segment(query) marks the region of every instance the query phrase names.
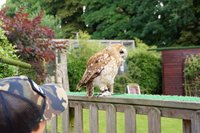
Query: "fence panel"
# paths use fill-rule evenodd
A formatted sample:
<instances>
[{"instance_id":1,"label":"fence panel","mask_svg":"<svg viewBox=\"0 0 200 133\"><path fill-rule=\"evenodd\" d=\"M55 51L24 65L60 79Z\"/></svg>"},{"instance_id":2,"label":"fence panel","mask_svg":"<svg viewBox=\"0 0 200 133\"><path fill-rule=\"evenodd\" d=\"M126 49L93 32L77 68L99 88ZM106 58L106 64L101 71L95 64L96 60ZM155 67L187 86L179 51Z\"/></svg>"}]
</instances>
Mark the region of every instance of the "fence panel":
<instances>
[{"instance_id":1,"label":"fence panel","mask_svg":"<svg viewBox=\"0 0 200 133\"><path fill-rule=\"evenodd\" d=\"M191 102L190 99L187 101L183 101L157 100L151 100L130 98L110 97L97 97L89 98L86 96L80 96L68 95L69 99L69 107L65 113L64 111L63 118L63 128L62 133L83 133L83 109L89 109L89 127L90 133L98 133L100 129L99 128L99 120L98 111L102 110L106 112L106 120L105 118L106 126L106 133L117 133L117 121L116 117L118 111L124 113L124 128L126 133L136 133L136 114L148 115L148 133L161 133L161 117L174 118L183 119L183 133L200 133L200 102ZM57 127L56 123L52 123L53 131L57 132L54 127Z\"/></svg>"}]
</instances>

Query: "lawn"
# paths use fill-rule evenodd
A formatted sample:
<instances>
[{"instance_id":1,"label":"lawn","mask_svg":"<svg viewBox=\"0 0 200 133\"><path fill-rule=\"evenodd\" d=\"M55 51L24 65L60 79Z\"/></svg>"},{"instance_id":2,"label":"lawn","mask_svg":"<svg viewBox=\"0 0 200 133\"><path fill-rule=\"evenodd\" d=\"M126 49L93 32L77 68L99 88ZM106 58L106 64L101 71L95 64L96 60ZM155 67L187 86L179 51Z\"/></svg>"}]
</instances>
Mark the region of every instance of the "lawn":
<instances>
[{"instance_id":1,"label":"lawn","mask_svg":"<svg viewBox=\"0 0 200 133\"><path fill-rule=\"evenodd\" d=\"M182 133L182 121L181 119L177 119L167 118L162 117L161 120L161 132L164 133ZM137 115L136 118L136 123L137 133L148 133L148 124L147 116L145 115ZM106 112L104 111L99 111L99 133L106 133ZM117 112L117 132L120 133L125 133L124 122L124 113ZM89 133L89 111L86 109L84 109L83 112L83 123L84 133ZM62 127L61 123L62 123L60 116L58 119L58 132L61 133ZM50 126L48 122L47 130L48 128L48 132L50 132Z\"/></svg>"},{"instance_id":2,"label":"lawn","mask_svg":"<svg viewBox=\"0 0 200 133\"><path fill-rule=\"evenodd\" d=\"M180 119L162 118L161 119L161 132L164 133L182 133L182 120ZM148 127L147 122L148 124L147 116L145 115L137 115L136 120L136 125L137 123L136 129L137 127L137 133L148 133ZM103 111L99 111L99 133L106 133L106 113ZM124 114L122 113L117 113L117 129L118 133L125 133L124 124ZM83 115L84 113L83 119L84 133L89 133L89 111L85 109L84 108Z\"/></svg>"}]
</instances>

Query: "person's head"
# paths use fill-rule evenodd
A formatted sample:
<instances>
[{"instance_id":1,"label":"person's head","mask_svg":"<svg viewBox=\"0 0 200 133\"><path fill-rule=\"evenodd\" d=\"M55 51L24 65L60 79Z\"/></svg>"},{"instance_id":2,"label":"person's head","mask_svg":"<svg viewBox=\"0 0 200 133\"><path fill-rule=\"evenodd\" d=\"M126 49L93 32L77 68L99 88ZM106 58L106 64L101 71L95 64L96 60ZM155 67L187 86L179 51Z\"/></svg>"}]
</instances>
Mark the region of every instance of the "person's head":
<instances>
[{"instance_id":1,"label":"person's head","mask_svg":"<svg viewBox=\"0 0 200 133\"><path fill-rule=\"evenodd\" d=\"M45 127L44 126L44 121L49 119L65 110L68 105L68 101L67 96L64 90L57 85L53 84L46 84L39 86L32 80L25 76L17 76L1 79L0 80L0 133L26 133L37 132L37 130L42 130L41 126Z\"/></svg>"}]
</instances>

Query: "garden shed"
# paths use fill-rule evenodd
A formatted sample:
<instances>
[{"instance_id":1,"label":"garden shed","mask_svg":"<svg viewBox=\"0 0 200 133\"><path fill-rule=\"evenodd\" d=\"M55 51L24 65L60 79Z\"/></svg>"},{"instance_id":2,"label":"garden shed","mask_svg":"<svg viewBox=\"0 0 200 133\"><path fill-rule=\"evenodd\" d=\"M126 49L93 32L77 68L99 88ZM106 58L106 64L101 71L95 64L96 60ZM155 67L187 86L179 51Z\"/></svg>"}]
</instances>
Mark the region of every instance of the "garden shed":
<instances>
[{"instance_id":1,"label":"garden shed","mask_svg":"<svg viewBox=\"0 0 200 133\"><path fill-rule=\"evenodd\" d=\"M183 74L184 66L184 62L187 56L191 55L192 54L200 54L200 47L170 47L168 48L161 48L155 49L153 50L161 51L162 65L162 94L169 95L185 95L184 86L184 72Z\"/></svg>"}]
</instances>

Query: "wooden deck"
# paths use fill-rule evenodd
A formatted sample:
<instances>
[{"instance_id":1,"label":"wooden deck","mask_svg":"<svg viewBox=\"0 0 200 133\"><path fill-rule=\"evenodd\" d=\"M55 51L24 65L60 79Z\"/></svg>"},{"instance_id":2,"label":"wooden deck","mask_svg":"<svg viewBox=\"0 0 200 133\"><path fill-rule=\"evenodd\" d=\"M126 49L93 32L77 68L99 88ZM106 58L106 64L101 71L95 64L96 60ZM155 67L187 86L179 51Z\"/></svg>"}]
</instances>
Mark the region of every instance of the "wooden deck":
<instances>
[{"instance_id":1,"label":"wooden deck","mask_svg":"<svg viewBox=\"0 0 200 133\"><path fill-rule=\"evenodd\" d=\"M142 114L148 116L148 133L161 133L161 117L176 118L183 120L183 133L200 133L200 98L180 98L177 100L170 99L169 101L167 98L162 99L154 97L149 99L147 98L141 98L137 96L129 97L123 97L118 96L108 97L104 98L96 97L89 98L83 95L68 94L69 102L69 107L62 115L63 133L83 133L83 109L89 109L90 133L99 133L98 118L98 110L102 110L106 111L106 133L117 133L116 122L116 112L123 112L125 121L125 129L126 133L136 133L136 114ZM52 122L52 128L51 133L57 133L57 127L55 118Z\"/></svg>"}]
</instances>

